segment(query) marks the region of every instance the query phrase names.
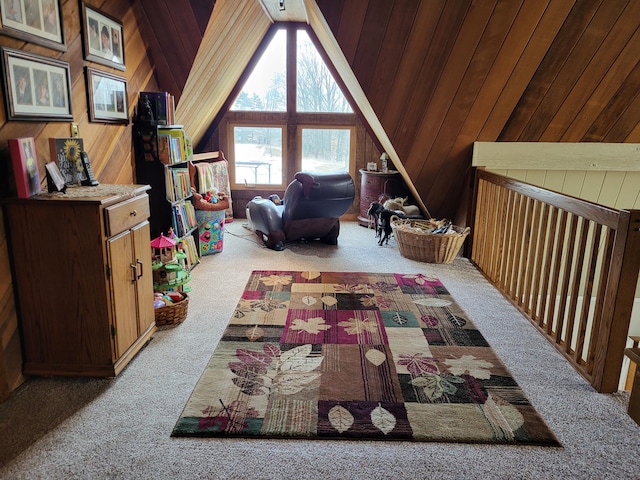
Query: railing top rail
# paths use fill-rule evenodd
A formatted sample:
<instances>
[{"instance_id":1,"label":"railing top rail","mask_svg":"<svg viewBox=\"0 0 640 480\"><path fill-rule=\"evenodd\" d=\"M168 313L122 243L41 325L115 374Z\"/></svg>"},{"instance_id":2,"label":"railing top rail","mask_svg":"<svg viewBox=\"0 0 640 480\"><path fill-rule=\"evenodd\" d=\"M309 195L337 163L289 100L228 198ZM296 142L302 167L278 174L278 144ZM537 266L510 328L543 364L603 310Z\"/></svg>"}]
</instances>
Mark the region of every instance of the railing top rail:
<instances>
[{"instance_id":1,"label":"railing top rail","mask_svg":"<svg viewBox=\"0 0 640 480\"><path fill-rule=\"evenodd\" d=\"M552 191L518 180L506 177L486 170L479 169L475 172L482 179L502 187L553 206L568 212L596 222L614 230L617 229L618 225L620 210L614 209L585 200L564 194Z\"/></svg>"}]
</instances>

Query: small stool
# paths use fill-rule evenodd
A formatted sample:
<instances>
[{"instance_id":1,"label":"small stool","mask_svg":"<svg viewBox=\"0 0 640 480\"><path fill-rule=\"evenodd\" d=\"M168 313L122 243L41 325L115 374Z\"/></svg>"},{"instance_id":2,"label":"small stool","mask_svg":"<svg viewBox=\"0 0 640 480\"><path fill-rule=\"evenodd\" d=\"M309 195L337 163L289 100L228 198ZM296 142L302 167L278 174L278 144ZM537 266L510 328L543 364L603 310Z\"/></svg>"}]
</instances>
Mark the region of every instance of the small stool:
<instances>
[{"instance_id":1,"label":"small stool","mask_svg":"<svg viewBox=\"0 0 640 480\"><path fill-rule=\"evenodd\" d=\"M635 375L631 391L628 409L629 414L634 421L640 425L640 370L636 368ZM640 365L640 348L625 348L625 354L636 366Z\"/></svg>"}]
</instances>

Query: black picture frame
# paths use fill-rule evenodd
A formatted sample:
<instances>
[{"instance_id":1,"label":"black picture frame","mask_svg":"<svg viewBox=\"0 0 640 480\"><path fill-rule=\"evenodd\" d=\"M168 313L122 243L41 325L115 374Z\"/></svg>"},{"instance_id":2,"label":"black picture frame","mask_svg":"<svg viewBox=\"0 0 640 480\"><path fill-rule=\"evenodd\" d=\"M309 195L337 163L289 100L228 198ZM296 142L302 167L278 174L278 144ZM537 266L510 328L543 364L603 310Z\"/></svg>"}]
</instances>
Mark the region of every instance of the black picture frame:
<instances>
[{"instance_id":1,"label":"black picture frame","mask_svg":"<svg viewBox=\"0 0 640 480\"><path fill-rule=\"evenodd\" d=\"M1 0L0 5L0 34L16 38L64 52L67 51L64 29L64 25L60 0Z\"/></svg>"},{"instance_id":2,"label":"black picture frame","mask_svg":"<svg viewBox=\"0 0 640 480\"><path fill-rule=\"evenodd\" d=\"M126 69L124 51L123 24L117 19L107 14L84 2L81 2L82 18L82 28L83 50L85 60L97 63L124 71Z\"/></svg>"},{"instance_id":3,"label":"black picture frame","mask_svg":"<svg viewBox=\"0 0 640 480\"><path fill-rule=\"evenodd\" d=\"M121 76L106 72L91 67L85 66L85 74L87 82L87 90L89 110L89 118L91 122L122 124L129 124L128 104L127 79Z\"/></svg>"},{"instance_id":4,"label":"black picture frame","mask_svg":"<svg viewBox=\"0 0 640 480\"><path fill-rule=\"evenodd\" d=\"M69 63L60 60L5 47L1 48L3 75L3 83L7 120L42 121L73 121L70 71Z\"/></svg>"}]
</instances>

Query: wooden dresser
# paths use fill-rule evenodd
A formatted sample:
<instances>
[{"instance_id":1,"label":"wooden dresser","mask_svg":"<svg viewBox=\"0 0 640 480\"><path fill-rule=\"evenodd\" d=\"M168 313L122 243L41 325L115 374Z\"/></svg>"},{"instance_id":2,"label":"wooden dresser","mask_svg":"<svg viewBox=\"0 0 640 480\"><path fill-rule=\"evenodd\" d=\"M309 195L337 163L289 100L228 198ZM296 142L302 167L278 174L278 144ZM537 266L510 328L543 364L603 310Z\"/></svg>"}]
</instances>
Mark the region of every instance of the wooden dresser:
<instances>
[{"instance_id":1,"label":"wooden dresser","mask_svg":"<svg viewBox=\"0 0 640 480\"><path fill-rule=\"evenodd\" d=\"M41 194L27 199L12 199L7 202L6 210L18 308L22 337L25 375L66 375L111 377L117 375L148 341L155 330L149 222L150 211L146 185L101 185L97 187L70 187L66 193Z\"/></svg>"},{"instance_id":2,"label":"wooden dresser","mask_svg":"<svg viewBox=\"0 0 640 480\"><path fill-rule=\"evenodd\" d=\"M358 221L361 226L369 226L368 210L372 202L378 201L380 195L384 193L390 197L405 196L406 192L402 178L398 171L392 170L385 172L371 171L360 169L361 179L360 206L360 213L358 217Z\"/></svg>"}]
</instances>

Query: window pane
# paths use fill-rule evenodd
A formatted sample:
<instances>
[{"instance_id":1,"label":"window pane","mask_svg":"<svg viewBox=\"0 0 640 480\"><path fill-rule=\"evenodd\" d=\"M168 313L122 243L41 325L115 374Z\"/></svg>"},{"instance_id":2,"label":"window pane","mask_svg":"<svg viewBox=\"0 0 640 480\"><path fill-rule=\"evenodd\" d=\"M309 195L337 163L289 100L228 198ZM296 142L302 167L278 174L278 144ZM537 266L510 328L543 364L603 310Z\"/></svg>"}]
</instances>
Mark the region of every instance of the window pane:
<instances>
[{"instance_id":1,"label":"window pane","mask_svg":"<svg viewBox=\"0 0 640 480\"><path fill-rule=\"evenodd\" d=\"M302 128L302 153L301 166L302 170L306 170L322 172L341 171L349 171L350 151L350 130L346 129L316 129Z\"/></svg>"},{"instance_id":2,"label":"window pane","mask_svg":"<svg viewBox=\"0 0 640 480\"><path fill-rule=\"evenodd\" d=\"M348 113L353 112L346 98L338 86L329 70L310 39L306 31L298 29L297 34L297 111L302 112Z\"/></svg>"},{"instance_id":3,"label":"window pane","mask_svg":"<svg viewBox=\"0 0 640 480\"><path fill-rule=\"evenodd\" d=\"M286 110L286 30L278 30L255 67L232 106L230 110L243 111L261 111L282 112Z\"/></svg>"},{"instance_id":4,"label":"window pane","mask_svg":"<svg viewBox=\"0 0 640 480\"><path fill-rule=\"evenodd\" d=\"M276 127L269 127L250 126L246 127L234 127L234 142L235 184L273 184L280 185L282 181L282 128Z\"/></svg>"}]
</instances>

